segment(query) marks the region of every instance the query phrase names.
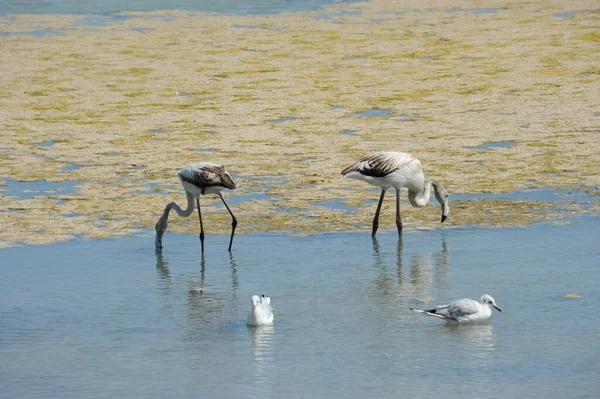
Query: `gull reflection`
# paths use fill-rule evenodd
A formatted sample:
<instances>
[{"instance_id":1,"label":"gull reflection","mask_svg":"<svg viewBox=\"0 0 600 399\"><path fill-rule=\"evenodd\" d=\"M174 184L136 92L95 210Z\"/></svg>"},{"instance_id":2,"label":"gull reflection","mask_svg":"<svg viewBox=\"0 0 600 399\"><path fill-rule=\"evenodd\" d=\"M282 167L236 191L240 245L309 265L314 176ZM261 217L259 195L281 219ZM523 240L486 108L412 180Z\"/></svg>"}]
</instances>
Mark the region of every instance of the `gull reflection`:
<instances>
[{"instance_id":1,"label":"gull reflection","mask_svg":"<svg viewBox=\"0 0 600 399\"><path fill-rule=\"evenodd\" d=\"M274 325L264 325L262 326L248 327L249 334L251 335L252 341L252 347L255 367L256 369L256 379L260 381L269 381L269 369L273 364L274 336Z\"/></svg>"},{"instance_id":2,"label":"gull reflection","mask_svg":"<svg viewBox=\"0 0 600 399\"><path fill-rule=\"evenodd\" d=\"M444 332L449 332L458 338L453 340L453 344L461 352L465 354L479 367L488 367L493 359L493 353L495 349L495 339L493 325L489 324L461 325L447 323L439 328Z\"/></svg>"}]
</instances>

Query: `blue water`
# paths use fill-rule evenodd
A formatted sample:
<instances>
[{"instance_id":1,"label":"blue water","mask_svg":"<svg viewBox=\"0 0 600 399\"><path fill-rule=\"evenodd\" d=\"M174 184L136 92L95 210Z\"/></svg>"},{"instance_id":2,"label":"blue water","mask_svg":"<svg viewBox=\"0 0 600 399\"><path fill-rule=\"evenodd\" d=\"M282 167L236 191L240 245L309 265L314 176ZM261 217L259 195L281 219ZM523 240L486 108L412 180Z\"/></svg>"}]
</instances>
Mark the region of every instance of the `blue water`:
<instances>
[{"instance_id":1,"label":"blue water","mask_svg":"<svg viewBox=\"0 0 600 399\"><path fill-rule=\"evenodd\" d=\"M4 179L5 186L0 186L0 193L8 197L14 197L20 200L29 199L36 197L44 197L62 195L67 195L75 193L76 187L82 183L78 181L71 181L55 182L43 181L23 182L10 179Z\"/></svg>"},{"instance_id":2,"label":"blue water","mask_svg":"<svg viewBox=\"0 0 600 399\"><path fill-rule=\"evenodd\" d=\"M148 132L151 134L157 134L169 132L169 130L163 128L160 128L156 129L150 129Z\"/></svg>"},{"instance_id":3,"label":"blue water","mask_svg":"<svg viewBox=\"0 0 600 399\"><path fill-rule=\"evenodd\" d=\"M48 140L48 141L43 142L39 144L34 144L35 146L44 147L50 147L56 144L56 142L52 140Z\"/></svg>"},{"instance_id":4,"label":"blue water","mask_svg":"<svg viewBox=\"0 0 600 399\"><path fill-rule=\"evenodd\" d=\"M556 202L561 201L586 202L592 202L595 197L590 195L584 191L572 189L568 190L538 189L523 189L510 192L480 193L458 194L451 194L450 198L453 199L467 201L494 200L530 201Z\"/></svg>"},{"instance_id":5,"label":"blue water","mask_svg":"<svg viewBox=\"0 0 600 399\"><path fill-rule=\"evenodd\" d=\"M104 26L115 23L123 22L133 17L126 15L102 15L100 16L92 16L81 19L79 22L84 25L89 26Z\"/></svg>"},{"instance_id":6,"label":"blue water","mask_svg":"<svg viewBox=\"0 0 600 399\"><path fill-rule=\"evenodd\" d=\"M370 110L362 112L356 113L355 116L360 118L369 117L376 117L389 116L391 112L391 109L370 109Z\"/></svg>"},{"instance_id":7,"label":"blue water","mask_svg":"<svg viewBox=\"0 0 600 399\"><path fill-rule=\"evenodd\" d=\"M594 13L600 13L600 9L594 9L592 10L581 10L569 12L556 13L552 14L553 19L554 18L569 18L579 14Z\"/></svg>"},{"instance_id":8,"label":"blue water","mask_svg":"<svg viewBox=\"0 0 600 399\"><path fill-rule=\"evenodd\" d=\"M289 117L284 117L277 119L273 120L269 120L269 122L276 124L280 124L286 122L295 120L297 118Z\"/></svg>"},{"instance_id":9,"label":"blue water","mask_svg":"<svg viewBox=\"0 0 600 399\"><path fill-rule=\"evenodd\" d=\"M469 147L467 148L485 150L492 148L507 148L511 146L516 142L513 141L505 141L501 142L489 142L481 145Z\"/></svg>"},{"instance_id":10,"label":"blue water","mask_svg":"<svg viewBox=\"0 0 600 399\"><path fill-rule=\"evenodd\" d=\"M11 36L29 36L38 37L50 35L57 35L61 33L60 32L46 29L38 29L40 30L36 30L28 32L0 32L0 37ZM1 12L0 15L2 15Z\"/></svg>"},{"instance_id":11,"label":"blue water","mask_svg":"<svg viewBox=\"0 0 600 399\"><path fill-rule=\"evenodd\" d=\"M61 168L61 172L65 172L63 173L74 171L81 169L81 166L79 166L76 164L72 162L69 163L69 164L62 169Z\"/></svg>"},{"instance_id":12,"label":"blue water","mask_svg":"<svg viewBox=\"0 0 600 399\"><path fill-rule=\"evenodd\" d=\"M39 1L17 0L0 0L0 15L15 13L52 14L107 14L128 11L153 11L169 9L177 9L187 11L220 12L240 14L267 14L311 10L315 10L330 4L354 3L359 0L312 0L308 1L300 0L178 0L166 2L159 0L129 0L125 1L115 0L87 1L65 0L43 0ZM102 19L96 22L102 23Z\"/></svg>"},{"instance_id":13,"label":"blue water","mask_svg":"<svg viewBox=\"0 0 600 399\"><path fill-rule=\"evenodd\" d=\"M495 13L506 9L504 8L487 8L467 9L463 9L453 8L446 11L451 13L460 12L467 12L475 15Z\"/></svg>"},{"instance_id":14,"label":"blue water","mask_svg":"<svg viewBox=\"0 0 600 399\"><path fill-rule=\"evenodd\" d=\"M600 220L586 217L565 225L536 225L518 228L467 228L406 233L400 242L395 232L383 229L373 242L369 230L355 233L334 233L300 237L283 234L256 234L236 236L231 255L227 250L228 236L206 235L206 255L200 255L198 235L165 234L163 253L154 253L152 231L145 231L141 237L73 241L57 244L0 249L0 342L1 398L353 398L598 398L600 359L598 298ZM502 309L485 325L449 327L440 320L411 312L408 307L434 306L455 298L478 297L484 293L492 294ZM275 313L275 325L265 328L247 328L244 322L253 294L270 294ZM565 299L565 294L578 294L579 299Z\"/></svg>"}]
</instances>

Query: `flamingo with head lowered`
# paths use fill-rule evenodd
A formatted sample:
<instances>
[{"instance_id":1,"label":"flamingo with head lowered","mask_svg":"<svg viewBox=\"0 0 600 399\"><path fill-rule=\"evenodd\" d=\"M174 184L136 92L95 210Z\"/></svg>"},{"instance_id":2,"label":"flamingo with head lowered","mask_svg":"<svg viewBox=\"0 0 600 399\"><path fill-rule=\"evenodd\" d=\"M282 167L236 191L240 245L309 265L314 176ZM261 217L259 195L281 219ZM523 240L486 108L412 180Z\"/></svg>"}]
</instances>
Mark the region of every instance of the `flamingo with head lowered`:
<instances>
[{"instance_id":1,"label":"flamingo with head lowered","mask_svg":"<svg viewBox=\"0 0 600 399\"><path fill-rule=\"evenodd\" d=\"M441 223L445 221L450 212L447 190L435 180L425 181L421 163L418 159L408 153L398 152L377 152L365 156L360 160L342 169L341 173L343 177L357 179L379 187L382 189L372 226L372 236L375 237L378 227L379 216L386 190L392 187L396 190L396 222L398 234L402 234L402 223L400 209L400 190L404 187L408 187L408 199L412 206L420 208L425 206L429 201L432 187L436 199L441 204L442 210Z\"/></svg>"},{"instance_id":2,"label":"flamingo with head lowered","mask_svg":"<svg viewBox=\"0 0 600 399\"><path fill-rule=\"evenodd\" d=\"M195 204L198 210L200 227L200 238L202 250L204 252L204 232L200 205L199 200L200 195L217 194L221 199L232 218L232 230L228 250L231 251L232 243L237 224L237 220L220 192L224 189L234 190L236 186L230 175L223 166L217 164L205 162L187 165L178 172L179 177L185 190L188 202L186 210L182 210L181 207L174 202L169 203L165 208L162 215L157 222L155 226L156 233L155 244L157 249L162 249L162 237L167 228L170 209L174 209L179 216L184 217L189 217L193 212Z\"/></svg>"}]
</instances>

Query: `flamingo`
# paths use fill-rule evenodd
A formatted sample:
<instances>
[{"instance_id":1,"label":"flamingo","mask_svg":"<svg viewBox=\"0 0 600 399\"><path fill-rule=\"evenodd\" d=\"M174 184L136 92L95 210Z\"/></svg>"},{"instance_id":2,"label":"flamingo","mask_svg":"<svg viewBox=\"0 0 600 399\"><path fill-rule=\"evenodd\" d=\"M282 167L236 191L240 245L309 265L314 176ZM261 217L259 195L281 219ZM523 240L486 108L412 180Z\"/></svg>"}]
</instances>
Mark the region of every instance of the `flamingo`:
<instances>
[{"instance_id":1,"label":"flamingo","mask_svg":"<svg viewBox=\"0 0 600 399\"><path fill-rule=\"evenodd\" d=\"M195 203L198 209L200 229L200 238L202 250L204 252L204 232L200 205L199 200L200 195L213 194L217 194L221 199L232 218L232 230L228 250L231 251L232 243L237 224L237 220L220 192L226 188L232 190L236 189L236 185L229 174L223 166L213 163L206 162L190 164L181 169L178 173L179 178L185 190L188 203L186 209L182 211L181 207L174 202L169 203L165 208L162 215L157 222L155 226L156 233L155 244L157 249L162 249L162 237L167 228L170 209L174 209L180 217L189 217L193 212Z\"/></svg>"},{"instance_id":2,"label":"flamingo","mask_svg":"<svg viewBox=\"0 0 600 399\"><path fill-rule=\"evenodd\" d=\"M375 237L378 227L379 216L386 190L392 186L396 191L396 223L399 235L402 235L402 223L400 209L400 191L402 187L408 187L408 197L412 206L420 208L425 206L429 202L431 190L433 186L435 197L442 207L441 223L445 221L450 212L448 201L448 195L445 188L435 180L425 180L420 160L409 154L401 152L377 152L364 156L361 160L342 169L341 174L346 178L351 178L365 181L382 189L372 226L372 237Z\"/></svg>"},{"instance_id":3,"label":"flamingo","mask_svg":"<svg viewBox=\"0 0 600 399\"><path fill-rule=\"evenodd\" d=\"M486 294L481 297L479 302L472 299L467 298L453 301L446 305L427 310L422 310L411 308L409 309L414 311L446 320L447 322L463 324L470 323L478 323L486 321L492 316L491 306L501 312L501 310L496 304L494 298Z\"/></svg>"}]
</instances>

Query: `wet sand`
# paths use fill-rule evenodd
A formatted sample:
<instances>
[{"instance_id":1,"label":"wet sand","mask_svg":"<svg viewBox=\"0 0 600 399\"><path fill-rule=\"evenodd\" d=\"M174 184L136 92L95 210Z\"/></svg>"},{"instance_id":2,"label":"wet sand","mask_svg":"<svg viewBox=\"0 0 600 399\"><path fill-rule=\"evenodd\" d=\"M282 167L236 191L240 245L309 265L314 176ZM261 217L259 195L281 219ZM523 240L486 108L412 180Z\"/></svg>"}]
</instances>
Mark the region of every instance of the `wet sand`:
<instances>
[{"instance_id":1,"label":"wet sand","mask_svg":"<svg viewBox=\"0 0 600 399\"><path fill-rule=\"evenodd\" d=\"M378 193L360 182L340 180L339 170L368 152L383 150L407 151L421 159L428 177L438 179L453 194L509 192L526 188L577 189L587 194L586 201L455 200L445 228L475 224L494 226L515 225L544 220L557 220L573 214L598 212L600 148L600 70L597 62L600 51L600 12L595 1L502 3L502 8L489 9L474 1L435 1L415 9L411 2L376 1L341 5L317 11L274 15L244 16L167 11L104 17L61 15L8 15L0 17L3 60L0 64L0 180L0 246L131 234L137 230L152 227L168 201L186 201L175 171L190 162L207 161L222 163L232 172L240 189L227 194L240 221L239 233L276 230L303 234L326 231L368 230ZM403 202L403 216L406 228L439 228L439 208L415 209ZM208 234L229 232L229 216L217 198L204 198ZM14 194L21 182L55 181L59 190L22 198ZM197 232L196 217L183 220L174 216L168 230L186 233ZM390 198L383 210L381 228L393 228L393 202ZM484 149L471 148L488 143L506 143ZM71 188L60 190L62 181Z\"/></svg>"}]
</instances>

